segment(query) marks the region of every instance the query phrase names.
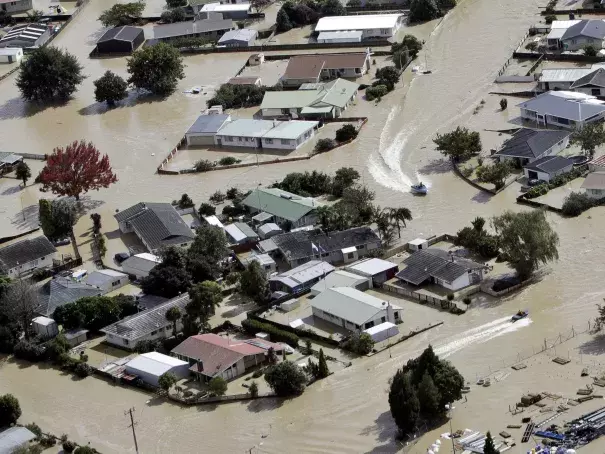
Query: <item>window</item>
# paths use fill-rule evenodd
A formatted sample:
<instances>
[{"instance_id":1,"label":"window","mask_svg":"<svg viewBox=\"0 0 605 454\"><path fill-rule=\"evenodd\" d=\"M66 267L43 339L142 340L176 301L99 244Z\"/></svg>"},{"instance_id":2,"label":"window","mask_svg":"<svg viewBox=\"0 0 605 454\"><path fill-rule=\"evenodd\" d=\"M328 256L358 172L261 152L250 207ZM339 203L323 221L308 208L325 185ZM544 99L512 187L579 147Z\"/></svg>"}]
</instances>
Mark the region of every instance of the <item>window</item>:
<instances>
[{"instance_id":1,"label":"window","mask_svg":"<svg viewBox=\"0 0 605 454\"><path fill-rule=\"evenodd\" d=\"M354 253L348 253L347 256L347 258L352 259L356 256L355 255Z\"/></svg>"},{"instance_id":2,"label":"window","mask_svg":"<svg viewBox=\"0 0 605 454\"><path fill-rule=\"evenodd\" d=\"M357 74L361 74L361 69L359 68L355 68L355 73Z\"/></svg>"},{"instance_id":3,"label":"window","mask_svg":"<svg viewBox=\"0 0 605 454\"><path fill-rule=\"evenodd\" d=\"M157 334L158 330L155 330L151 332L151 335L153 335Z\"/></svg>"},{"instance_id":4,"label":"window","mask_svg":"<svg viewBox=\"0 0 605 454\"><path fill-rule=\"evenodd\" d=\"M382 318L381 316L381 321L382 323L386 322L386 318L384 315Z\"/></svg>"},{"instance_id":5,"label":"window","mask_svg":"<svg viewBox=\"0 0 605 454\"><path fill-rule=\"evenodd\" d=\"M242 136L241 138L240 136L238 139L239 142L242 142L243 140Z\"/></svg>"},{"instance_id":6,"label":"window","mask_svg":"<svg viewBox=\"0 0 605 454\"><path fill-rule=\"evenodd\" d=\"M601 92L602 91L598 88L596 88L591 89L591 94L594 96L600 96Z\"/></svg>"},{"instance_id":7,"label":"window","mask_svg":"<svg viewBox=\"0 0 605 454\"><path fill-rule=\"evenodd\" d=\"M396 320L399 319L399 312L397 311L394 312L394 317Z\"/></svg>"},{"instance_id":8,"label":"window","mask_svg":"<svg viewBox=\"0 0 605 454\"><path fill-rule=\"evenodd\" d=\"M125 339L123 340L124 344L125 345L129 345L129 340Z\"/></svg>"},{"instance_id":9,"label":"window","mask_svg":"<svg viewBox=\"0 0 605 454\"><path fill-rule=\"evenodd\" d=\"M290 140L288 139L281 139L281 144L284 145L288 145L290 144Z\"/></svg>"},{"instance_id":10,"label":"window","mask_svg":"<svg viewBox=\"0 0 605 454\"><path fill-rule=\"evenodd\" d=\"M365 245L360 245L356 247L358 248L356 249L365 249Z\"/></svg>"},{"instance_id":11,"label":"window","mask_svg":"<svg viewBox=\"0 0 605 454\"><path fill-rule=\"evenodd\" d=\"M119 285L120 281L114 281L113 283L112 281L112 286L114 287L118 285Z\"/></svg>"},{"instance_id":12,"label":"window","mask_svg":"<svg viewBox=\"0 0 605 454\"><path fill-rule=\"evenodd\" d=\"M273 144L273 139L267 138L265 139L265 143L269 144Z\"/></svg>"}]
</instances>

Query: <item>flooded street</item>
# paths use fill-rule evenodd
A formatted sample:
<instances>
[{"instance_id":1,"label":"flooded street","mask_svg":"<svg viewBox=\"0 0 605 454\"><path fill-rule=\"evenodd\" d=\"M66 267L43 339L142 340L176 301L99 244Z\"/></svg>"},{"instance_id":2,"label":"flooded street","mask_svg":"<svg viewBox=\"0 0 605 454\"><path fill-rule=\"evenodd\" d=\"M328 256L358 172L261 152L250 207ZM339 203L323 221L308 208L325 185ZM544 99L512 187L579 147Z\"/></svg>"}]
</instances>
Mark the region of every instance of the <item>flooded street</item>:
<instances>
[{"instance_id":1,"label":"flooded street","mask_svg":"<svg viewBox=\"0 0 605 454\"><path fill-rule=\"evenodd\" d=\"M460 124L479 130L501 126L517 111L509 100L509 112L498 112L497 97L488 97L493 79L529 26L538 20L538 6L546 2L465 0L426 37L426 63L434 74L417 78L370 107L352 106L350 114L364 113L371 118L356 142L307 161L175 177L154 175L155 168L204 107L207 97L180 93L193 85L216 86L235 74L245 62L246 54L186 57L186 79L179 83L180 92L161 102L139 99L133 94L125 105L109 111L94 101L92 82L108 69L125 76L125 58L89 60L88 55L101 32L96 17L112 3L93 0L55 41L77 55L89 76L69 104L36 112L21 101L12 77L0 83L0 150L48 153L55 147L84 137L109 155L120 182L90 197L105 201L104 214L143 200L169 201L186 192L199 204L216 190L236 186L245 189L279 180L288 172L318 169L329 172L344 166L356 167L381 206L407 206L415 217L403 234L405 239L447 232L451 234L477 216L489 217L508 209L520 210L511 190L489 198L455 176L434 150L431 140L437 132L445 132ZM10 362L0 366L0 391L18 395L26 418L56 433L67 432L80 443L89 441L104 453L135 452L124 410L136 406L137 432L141 453L246 452L289 452L320 453L396 452L402 448L392 439L395 431L389 412L386 393L388 380L399 366L430 343L457 366L469 381L496 368L564 331L585 328L605 294L605 209L594 209L576 219L547 215L560 236L560 261L547 268L541 281L495 304L474 307L464 316L450 317L444 325L392 348L392 359L385 353L357 361L352 366L309 388L302 397L275 405L271 400L215 407L181 408L93 378L76 382L52 369L22 368ZM486 430L491 413L501 415L520 393L540 389L542 375L529 373L510 378L502 395L494 390L469 395L469 405L459 405L457 425ZM409 185L420 179L432 188L426 199L409 195ZM505 320L518 309L530 309L531 318L513 327ZM481 132L485 150L497 145L502 138ZM487 103L477 116L472 111L483 98ZM426 453L426 443L410 451ZM419 28L421 37L428 27ZM424 65L424 52L418 62Z\"/></svg>"}]
</instances>

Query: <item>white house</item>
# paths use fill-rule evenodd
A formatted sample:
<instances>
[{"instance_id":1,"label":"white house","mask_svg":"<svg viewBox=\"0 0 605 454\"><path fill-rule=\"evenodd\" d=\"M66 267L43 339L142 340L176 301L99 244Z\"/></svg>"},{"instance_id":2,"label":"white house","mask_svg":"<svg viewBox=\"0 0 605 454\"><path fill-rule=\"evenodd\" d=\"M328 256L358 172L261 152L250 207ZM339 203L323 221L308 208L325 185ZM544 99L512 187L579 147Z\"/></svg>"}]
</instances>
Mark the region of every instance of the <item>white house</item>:
<instances>
[{"instance_id":1,"label":"white house","mask_svg":"<svg viewBox=\"0 0 605 454\"><path fill-rule=\"evenodd\" d=\"M508 161L519 166L523 166L543 157L555 155L559 153L569 145L570 132L565 130L537 130L526 128L520 128L510 139L506 140L502 146L493 156L500 162Z\"/></svg>"},{"instance_id":2,"label":"white house","mask_svg":"<svg viewBox=\"0 0 605 454\"><path fill-rule=\"evenodd\" d=\"M559 156L546 156L524 166L523 170L525 176L529 179L536 179L547 182L556 176L562 174L569 172L573 169L573 160Z\"/></svg>"},{"instance_id":3,"label":"white house","mask_svg":"<svg viewBox=\"0 0 605 454\"><path fill-rule=\"evenodd\" d=\"M59 332L57 323L51 318L43 316L37 316L32 321L32 327L35 333L40 336L51 337L56 336Z\"/></svg>"},{"instance_id":4,"label":"white house","mask_svg":"<svg viewBox=\"0 0 605 454\"><path fill-rule=\"evenodd\" d=\"M287 150L294 150L311 139L314 135L319 123L315 121L280 121L245 119L237 119L227 123L219 130L215 136L215 143L220 147L232 147L265 148Z\"/></svg>"},{"instance_id":5,"label":"white house","mask_svg":"<svg viewBox=\"0 0 605 454\"><path fill-rule=\"evenodd\" d=\"M127 274L109 269L103 269L101 270L96 270L90 273L86 279L87 284L98 288L103 291L104 294L118 289L129 283L129 278Z\"/></svg>"},{"instance_id":6,"label":"white house","mask_svg":"<svg viewBox=\"0 0 605 454\"><path fill-rule=\"evenodd\" d=\"M179 359L172 356L165 355L157 352L149 352L137 356L125 364L124 370L127 374L136 376L144 382L157 387L159 386L159 378L166 373L172 373L179 379L187 378L190 375L188 362Z\"/></svg>"},{"instance_id":7,"label":"white house","mask_svg":"<svg viewBox=\"0 0 605 454\"><path fill-rule=\"evenodd\" d=\"M106 342L116 346L130 350L134 350L139 342L151 340L163 339L172 335L173 329L173 323L166 320L166 312L173 307L178 307L181 313L184 314L186 305L190 302L188 294L186 293L154 307L125 318L102 329L101 332L106 333ZM183 328L181 319L177 323L177 332L180 332Z\"/></svg>"},{"instance_id":8,"label":"white house","mask_svg":"<svg viewBox=\"0 0 605 454\"><path fill-rule=\"evenodd\" d=\"M347 330L357 332L367 329L385 322L397 323L402 320L402 308L353 288L345 287L336 287L323 291L311 300L311 304L313 316L332 323Z\"/></svg>"},{"instance_id":9,"label":"white house","mask_svg":"<svg viewBox=\"0 0 605 454\"><path fill-rule=\"evenodd\" d=\"M582 184L581 188L585 190L585 194L589 197L593 199L601 199L605 198L605 172L601 171L597 172L589 173Z\"/></svg>"},{"instance_id":10,"label":"white house","mask_svg":"<svg viewBox=\"0 0 605 454\"><path fill-rule=\"evenodd\" d=\"M0 48L0 63L16 63L20 62L23 57L23 50L20 48Z\"/></svg>"},{"instance_id":11,"label":"white house","mask_svg":"<svg viewBox=\"0 0 605 454\"><path fill-rule=\"evenodd\" d=\"M535 123L539 126L544 127L554 126L569 129L581 128L584 124L601 120L605 117L605 102L599 100L594 96L576 92L566 91L550 91L541 94L534 98L517 105L520 109L521 118Z\"/></svg>"},{"instance_id":12,"label":"white house","mask_svg":"<svg viewBox=\"0 0 605 454\"><path fill-rule=\"evenodd\" d=\"M371 14L367 15L336 16L331 16L320 18L314 30L319 33L328 32L362 31L361 39L378 38L388 39L393 37L404 23L405 16L401 14ZM338 41L328 41L332 43Z\"/></svg>"},{"instance_id":13,"label":"white house","mask_svg":"<svg viewBox=\"0 0 605 454\"><path fill-rule=\"evenodd\" d=\"M141 279L149 275L149 272L158 264L162 261L160 257L150 253L140 253L130 257L121 263L122 269L128 276L133 276L137 279Z\"/></svg>"},{"instance_id":14,"label":"white house","mask_svg":"<svg viewBox=\"0 0 605 454\"><path fill-rule=\"evenodd\" d=\"M561 47L568 51L575 51L580 50L589 45L593 46L598 50L603 48L605 36L605 21L593 19L581 20L567 28L560 38Z\"/></svg>"},{"instance_id":15,"label":"white house","mask_svg":"<svg viewBox=\"0 0 605 454\"><path fill-rule=\"evenodd\" d=\"M0 273L5 274L10 277L17 277L20 275L27 274L37 268L50 268L53 264L53 259L57 251L50 241L44 236L40 236L35 238L22 240L7 246L0 248Z\"/></svg>"}]
</instances>

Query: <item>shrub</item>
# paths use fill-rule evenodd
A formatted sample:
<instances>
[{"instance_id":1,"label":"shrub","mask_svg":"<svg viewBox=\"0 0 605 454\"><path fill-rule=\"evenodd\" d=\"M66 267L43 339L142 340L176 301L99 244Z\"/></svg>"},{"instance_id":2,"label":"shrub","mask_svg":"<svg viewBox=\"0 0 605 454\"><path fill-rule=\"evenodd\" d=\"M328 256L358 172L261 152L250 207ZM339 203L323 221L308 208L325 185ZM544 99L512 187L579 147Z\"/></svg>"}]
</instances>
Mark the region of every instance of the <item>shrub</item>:
<instances>
[{"instance_id":1,"label":"shrub","mask_svg":"<svg viewBox=\"0 0 605 454\"><path fill-rule=\"evenodd\" d=\"M527 44L526 43L525 49L530 51L534 51L537 49L538 45L538 43L534 41L532 41Z\"/></svg>"},{"instance_id":2,"label":"shrub","mask_svg":"<svg viewBox=\"0 0 605 454\"><path fill-rule=\"evenodd\" d=\"M45 448L49 448L55 446L56 442L56 440L53 436L49 435L48 436L44 436L40 438L39 442L41 446Z\"/></svg>"},{"instance_id":3,"label":"shrub","mask_svg":"<svg viewBox=\"0 0 605 454\"><path fill-rule=\"evenodd\" d=\"M14 350L14 354L17 358L26 360L32 362L37 362L41 361L45 359L45 350L42 346L33 344L25 340L21 340L15 345Z\"/></svg>"},{"instance_id":4,"label":"shrub","mask_svg":"<svg viewBox=\"0 0 605 454\"><path fill-rule=\"evenodd\" d=\"M200 216L211 216L216 214L216 208L210 204L206 203L202 203L199 208L198 212Z\"/></svg>"},{"instance_id":5,"label":"shrub","mask_svg":"<svg viewBox=\"0 0 605 454\"><path fill-rule=\"evenodd\" d=\"M471 298L469 297L464 297L463 299L463 303L467 305L470 305L471 303Z\"/></svg>"},{"instance_id":6,"label":"shrub","mask_svg":"<svg viewBox=\"0 0 605 454\"><path fill-rule=\"evenodd\" d=\"M252 381L248 389L249 395L253 398L259 397L258 396L258 386L256 382L254 381Z\"/></svg>"},{"instance_id":7,"label":"shrub","mask_svg":"<svg viewBox=\"0 0 605 454\"><path fill-rule=\"evenodd\" d=\"M68 440L64 442L63 441L62 446L63 450L67 453L72 453L75 449L77 445L72 441Z\"/></svg>"},{"instance_id":8,"label":"shrub","mask_svg":"<svg viewBox=\"0 0 605 454\"><path fill-rule=\"evenodd\" d=\"M318 140L313 150L317 153L325 152L335 148L336 144L334 140L329 138L324 138Z\"/></svg>"},{"instance_id":9,"label":"shrub","mask_svg":"<svg viewBox=\"0 0 605 454\"><path fill-rule=\"evenodd\" d=\"M166 11L162 12L160 17L162 22L168 23L172 23L181 22L186 20L186 14L183 8L174 8Z\"/></svg>"},{"instance_id":10,"label":"shrub","mask_svg":"<svg viewBox=\"0 0 605 454\"><path fill-rule=\"evenodd\" d=\"M194 168L196 172L204 172L212 170L212 168L216 165L210 161L206 159L200 159L202 160L198 160L194 165Z\"/></svg>"},{"instance_id":11,"label":"shrub","mask_svg":"<svg viewBox=\"0 0 605 454\"><path fill-rule=\"evenodd\" d=\"M37 268L33 271L32 278L34 281L38 282L46 278L48 275L46 270L41 268Z\"/></svg>"},{"instance_id":12,"label":"shrub","mask_svg":"<svg viewBox=\"0 0 605 454\"><path fill-rule=\"evenodd\" d=\"M178 202L178 206L180 209L184 209L194 207L194 203L190 197L185 193L186 194L182 194L181 198Z\"/></svg>"},{"instance_id":13,"label":"shrub","mask_svg":"<svg viewBox=\"0 0 605 454\"><path fill-rule=\"evenodd\" d=\"M42 436L43 435L42 430L36 423L30 423L25 426L26 428L36 435L37 439L40 439Z\"/></svg>"},{"instance_id":14,"label":"shrub","mask_svg":"<svg viewBox=\"0 0 605 454\"><path fill-rule=\"evenodd\" d=\"M365 355L371 352L374 346L374 342L370 335L366 333L362 333L360 334L354 333L344 342L342 346L343 348L358 354L361 355Z\"/></svg>"},{"instance_id":15,"label":"shrub","mask_svg":"<svg viewBox=\"0 0 605 454\"><path fill-rule=\"evenodd\" d=\"M222 84L215 93L213 97L207 101L207 106L220 105L225 109L251 107L260 105L263 99L265 93L269 88L264 86L248 85L242 85Z\"/></svg>"},{"instance_id":16,"label":"shrub","mask_svg":"<svg viewBox=\"0 0 605 454\"><path fill-rule=\"evenodd\" d=\"M454 295L453 293L449 293L447 296L447 300L449 301L453 301L454 299Z\"/></svg>"},{"instance_id":17,"label":"shrub","mask_svg":"<svg viewBox=\"0 0 605 454\"><path fill-rule=\"evenodd\" d=\"M265 375L266 382L277 395L282 397L295 395L299 395L303 393L308 379L306 375L299 366L289 361L284 361L276 365L270 367Z\"/></svg>"},{"instance_id":18,"label":"shrub","mask_svg":"<svg viewBox=\"0 0 605 454\"><path fill-rule=\"evenodd\" d=\"M209 201L212 203L216 205L223 203L226 199L226 195L220 191L218 190L217 190L210 196Z\"/></svg>"},{"instance_id":19,"label":"shrub","mask_svg":"<svg viewBox=\"0 0 605 454\"><path fill-rule=\"evenodd\" d=\"M594 206L595 206L595 202L591 199L585 194L576 192L571 192L565 199L562 208L562 213L567 216L571 217L575 217Z\"/></svg>"},{"instance_id":20,"label":"shrub","mask_svg":"<svg viewBox=\"0 0 605 454\"><path fill-rule=\"evenodd\" d=\"M379 99L386 95L389 91L386 85L380 85L372 86L367 88L365 92L366 100L371 101L375 99Z\"/></svg>"},{"instance_id":21,"label":"shrub","mask_svg":"<svg viewBox=\"0 0 605 454\"><path fill-rule=\"evenodd\" d=\"M93 374L94 370L91 366L86 363L82 361L79 361L75 366L74 371L77 376L81 378L85 378Z\"/></svg>"},{"instance_id":22,"label":"shrub","mask_svg":"<svg viewBox=\"0 0 605 454\"><path fill-rule=\"evenodd\" d=\"M506 98L502 98L499 103L502 111L507 109L507 100Z\"/></svg>"},{"instance_id":23,"label":"shrub","mask_svg":"<svg viewBox=\"0 0 605 454\"><path fill-rule=\"evenodd\" d=\"M269 334L272 342L284 342L294 348L298 347L299 338L296 334L277 328L271 324L265 323L252 319L244 319L241 324L246 332L253 335L259 332L264 332Z\"/></svg>"},{"instance_id":24,"label":"shrub","mask_svg":"<svg viewBox=\"0 0 605 454\"><path fill-rule=\"evenodd\" d=\"M0 427L8 426L15 423L21 415L22 413L18 399L11 394L6 394L4 395L0 395Z\"/></svg>"},{"instance_id":25,"label":"shrub","mask_svg":"<svg viewBox=\"0 0 605 454\"><path fill-rule=\"evenodd\" d=\"M336 131L336 141L343 142L355 139L357 137L358 133L357 129L351 124L346 124Z\"/></svg>"},{"instance_id":26,"label":"shrub","mask_svg":"<svg viewBox=\"0 0 605 454\"><path fill-rule=\"evenodd\" d=\"M264 372L263 369L258 369L254 371L252 375L253 378L258 378L262 376Z\"/></svg>"},{"instance_id":27,"label":"shrub","mask_svg":"<svg viewBox=\"0 0 605 454\"><path fill-rule=\"evenodd\" d=\"M225 379L219 376L216 376L210 380L209 385L208 383L209 389L211 394L215 396L222 396L227 392L228 385Z\"/></svg>"},{"instance_id":28,"label":"shrub","mask_svg":"<svg viewBox=\"0 0 605 454\"><path fill-rule=\"evenodd\" d=\"M598 52L596 47L592 45L587 45L583 47L583 52L585 56L596 57Z\"/></svg>"},{"instance_id":29,"label":"shrub","mask_svg":"<svg viewBox=\"0 0 605 454\"><path fill-rule=\"evenodd\" d=\"M219 160L219 165L224 166L236 164L241 162L241 160L235 158L230 156L226 156L228 157L224 157Z\"/></svg>"},{"instance_id":30,"label":"shrub","mask_svg":"<svg viewBox=\"0 0 605 454\"><path fill-rule=\"evenodd\" d=\"M233 200L239 197L240 195L239 189L235 187L232 187L228 189L226 193L226 196L228 200Z\"/></svg>"},{"instance_id":31,"label":"shrub","mask_svg":"<svg viewBox=\"0 0 605 454\"><path fill-rule=\"evenodd\" d=\"M140 354L145 353L153 352L158 350L160 346L159 342L154 340L144 340L139 342L138 342L135 348L135 351Z\"/></svg>"},{"instance_id":32,"label":"shrub","mask_svg":"<svg viewBox=\"0 0 605 454\"><path fill-rule=\"evenodd\" d=\"M530 199L536 198L541 196L547 194L549 190L549 185L545 183L533 187L525 193L525 198Z\"/></svg>"},{"instance_id":33,"label":"shrub","mask_svg":"<svg viewBox=\"0 0 605 454\"><path fill-rule=\"evenodd\" d=\"M547 15L546 15L544 20L546 24L552 24L552 22L557 20L557 16L553 14L549 14Z\"/></svg>"}]
</instances>

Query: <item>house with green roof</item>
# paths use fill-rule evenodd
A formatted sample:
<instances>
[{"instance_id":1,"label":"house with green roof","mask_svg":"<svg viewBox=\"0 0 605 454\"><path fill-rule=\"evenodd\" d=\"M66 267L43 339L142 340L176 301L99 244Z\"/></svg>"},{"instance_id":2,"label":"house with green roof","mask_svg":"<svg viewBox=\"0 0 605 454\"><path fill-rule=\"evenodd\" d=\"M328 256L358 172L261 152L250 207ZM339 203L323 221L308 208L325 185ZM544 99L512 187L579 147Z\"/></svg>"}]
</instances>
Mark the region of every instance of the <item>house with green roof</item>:
<instances>
[{"instance_id":1,"label":"house with green roof","mask_svg":"<svg viewBox=\"0 0 605 454\"><path fill-rule=\"evenodd\" d=\"M253 191L241 202L252 214L262 212L267 213L273 216L276 224L291 223L292 228L310 225L314 225L317 221L316 209L321 205L312 198L303 197L275 188L258 188Z\"/></svg>"},{"instance_id":2,"label":"house with green roof","mask_svg":"<svg viewBox=\"0 0 605 454\"><path fill-rule=\"evenodd\" d=\"M341 78L325 83L303 83L297 91L280 91L266 92L260 107L263 118L272 118L285 117L314 119L319 118L339 118L349 105L353 103L357 95L359 85Z\"/></svg>"}]
</instances>

